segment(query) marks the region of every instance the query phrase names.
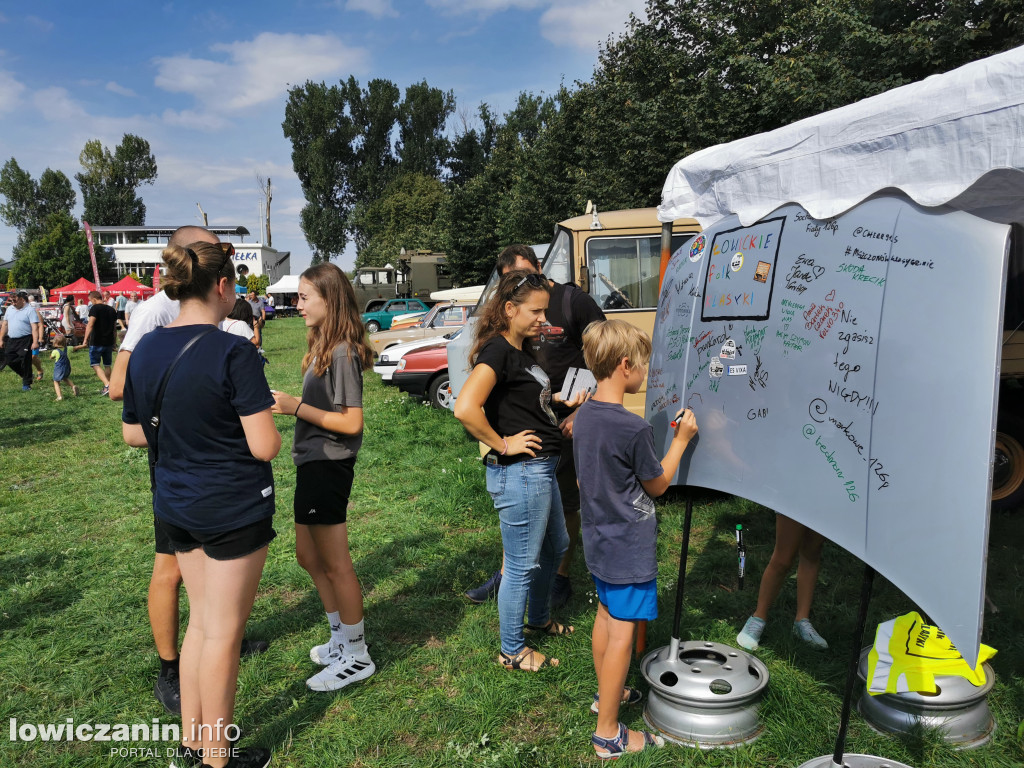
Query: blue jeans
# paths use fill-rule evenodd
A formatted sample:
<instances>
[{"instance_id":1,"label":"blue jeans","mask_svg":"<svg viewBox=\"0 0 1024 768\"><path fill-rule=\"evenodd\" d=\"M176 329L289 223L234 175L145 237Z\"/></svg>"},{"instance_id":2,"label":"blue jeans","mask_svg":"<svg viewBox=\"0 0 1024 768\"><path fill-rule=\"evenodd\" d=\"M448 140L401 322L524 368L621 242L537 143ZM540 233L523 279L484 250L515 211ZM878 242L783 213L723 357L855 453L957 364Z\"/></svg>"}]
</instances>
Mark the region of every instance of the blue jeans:
<instances>
[{"instance_id":1,"label":"blue jeans","mask_svg":"<svg viewBox=\"0 0 1024 768\"><path fill-rule=\"evenodd\" d=\"M528 624L545 626L550 618L550 593L557 567L568 547L568 539L555 472L558 457L545 457L525 460L508 466L486 465L486 484L499 516L504 550L504 572L498 593L498 602L501 648L504 653L514 655L525 647L523 616L528 604Z\"/></svg>"}]
</instances>

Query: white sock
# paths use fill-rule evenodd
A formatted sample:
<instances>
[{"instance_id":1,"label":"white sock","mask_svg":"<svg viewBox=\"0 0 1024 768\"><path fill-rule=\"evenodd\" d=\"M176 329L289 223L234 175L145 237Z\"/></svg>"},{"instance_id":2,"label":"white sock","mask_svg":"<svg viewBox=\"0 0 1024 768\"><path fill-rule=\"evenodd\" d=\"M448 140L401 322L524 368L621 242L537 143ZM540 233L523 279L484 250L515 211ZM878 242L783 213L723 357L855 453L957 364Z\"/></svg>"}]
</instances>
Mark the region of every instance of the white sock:
<instances>
[{"instance_id":1,"label":"white sock","mask_svg":"<svg viewBox=\"0 0 1024 768\"><path fill-rule=\"evenodd\" d=\"M344 636L342 630L343 626L340 619L340 613L337 611L326 613L331 630L331 643L341 648L344 644Z\"/></svg>"},{"instance_id":2,"label":"white sock","mask_svg":"<svg viewBox=\"0 0 1024 768\"><path fill-rule=\"evenodd\" d=\"M363 656L367 654L367 648L364 636L364 621L360 620L358 623L351 625L341 624L341 628L344 645L346 652L358 656Z\"/></svg>"}]
</instances>

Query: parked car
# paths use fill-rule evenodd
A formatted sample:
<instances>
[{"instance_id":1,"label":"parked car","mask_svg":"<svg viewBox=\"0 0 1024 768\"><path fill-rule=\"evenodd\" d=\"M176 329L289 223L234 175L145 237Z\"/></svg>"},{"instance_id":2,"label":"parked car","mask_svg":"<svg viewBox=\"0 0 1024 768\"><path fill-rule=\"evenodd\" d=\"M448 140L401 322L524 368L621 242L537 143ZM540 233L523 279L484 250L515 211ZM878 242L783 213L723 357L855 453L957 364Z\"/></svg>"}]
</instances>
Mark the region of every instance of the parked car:
<instances>
[{"instance_id":1,"label":"parked car","mask_svg":"<svg viewBox=\"0 0 1024 768\"><path fill-rule=\"evenodd\" d=\"M408 353L402 357L392 378L392 383L411 396L424 399L434 407L447 410L451 393L449 385L447 352L446 347L450 339L443 339L435 343Z\"/></svg>"},{"instance_id":2,"label":"parked car","mask_svg":"<svg viewBox=\"0 0 1024 768\"><path fill-rule=\"evenodd\" d=\"M393 374L397 371L400 360L408 353L436 344L440 341L439 337L428 337L430 338L416 339L391 346L385 350L375 359L373 371L381 376L382 382L388 385L395 385L392 380ZM462 329L458 328L443 337L450 341L462 333Z\"/></svg>"},{"instance_id":3,"label":"parked car","mask_svg":"<svg viewBox=\"0 0 1024 768\"><path fill-rule=\"evenodd\" d=\"M396 328L371 334L370 339L374 353L379 354L384 350L398 344L419 339L433 338L448 334L464 325L473 309L472 305L446 303L437 304L416 324L401 328Z\"/></svg>"},{"instance_id":4,"label":"parked car","mask_svg":"<svg viewBox=\"0 0 1024 768\"><path fill-rule=\"evenodd\" d=\"M386 302L380 310L372 312L363 312L361 318L369 332L374 333L383 329L389 329L395 316L412 312L422 311L426 312L431 307L421 299L393 299Z\"/></svg>"}]
</instances>

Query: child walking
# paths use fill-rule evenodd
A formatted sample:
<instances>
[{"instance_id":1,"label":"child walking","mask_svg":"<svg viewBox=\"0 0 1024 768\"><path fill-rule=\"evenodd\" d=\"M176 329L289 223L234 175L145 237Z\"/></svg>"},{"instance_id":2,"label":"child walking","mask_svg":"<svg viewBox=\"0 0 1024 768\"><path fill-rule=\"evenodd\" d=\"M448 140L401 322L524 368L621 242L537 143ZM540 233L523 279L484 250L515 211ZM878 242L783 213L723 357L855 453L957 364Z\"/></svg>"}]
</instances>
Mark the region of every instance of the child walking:
<instances>
[{"instance_id":1,"label":"child walking","mask_svg":"<svg viewBox=\"0 0 1024 768\"><path fill-rule=\"evenodd\" d=\"M54 360L53 381L57 401L63 400L61 383L66 382L71 387L73 395L77 396L79 392L77 387L70 378L71 370L70 362L67 352L67 337L61 334L54 336L54 348L49 356Z\"/></svg>"},{"instance_id":2,"label":"child walking","mask_svg":"<svg viewBox=\"0 0 1024 768\"><path fill-rule=\"evenodd\" d=\"M579 408L574 425L574 456L580 487L583 544L586 561L596 586L599 604L592 635L592 651L598 687L591 710L599 716L591 741L599 759L615 759L628 752L664 746L664 739L646 731L631 731L617 719L620 705L640 702L641 692L625 686L637 622L657 617L656 558L657 524L653 500L668 489L697 426L693 412L685 409L679 416L669 451L661 461L655 452L653 430L646 421L623 407L624 393L636 394L644 383L652 344L644 332L619 319L592 322L583 334L583 349L586 363L598 382L596 393Z\"/></svg>"},{"instance_id":3,"label":"child walking","mask_svg":"<svg viewBox=\"0 0 1024 768\"><path fill-rule=\"evenodd\" d=\"M273 412L297 418L292 456L297 467L294 509L297 563L309 573L320 596L330 627L330 640L309 650L311 661L325 668L305 681L312 691L334 691L371 676L376 671L365 641L361 587L350 556L347 531L347 509L354 476L354 468L363 433L362 372L372 365L372 352L367 344L352 285L337 265L326 263L311 267L299 276L298 309L308 328L308 350L301 363L304 375L301 399L276 391Z\"/></svg>"}]
</instances>

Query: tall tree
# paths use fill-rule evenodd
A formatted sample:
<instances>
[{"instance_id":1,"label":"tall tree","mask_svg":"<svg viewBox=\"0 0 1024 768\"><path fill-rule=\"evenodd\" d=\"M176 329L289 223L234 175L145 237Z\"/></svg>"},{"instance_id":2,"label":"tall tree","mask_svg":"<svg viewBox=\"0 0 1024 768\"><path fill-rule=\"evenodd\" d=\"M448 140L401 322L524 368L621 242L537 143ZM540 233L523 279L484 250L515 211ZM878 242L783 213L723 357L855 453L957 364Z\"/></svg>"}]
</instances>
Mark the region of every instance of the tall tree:
<instances>
[{"instance_id":1,"label":"tall tree","mask_svg":"<svg viewBox=\"0 0 1024 768\"><path fill-rule=\"evenodd\" d=\"M84 210L82 219L96 226L112 225L140 226L145 223L146 207L138 193L139 186L153 183L157 176L157 165L148 141L132 134L125 134L121 142L112 153L97 139L87 141L79 157L83 171L75 175L82 192Z\"/></svg>"},{"instance_id":2,"label":"tall tree","mask_svg":"<svg viewBox=\"0 0 1024 768\"><path fill-rule=\"evenodd\" d=\"M17 230L21 240L31 240L42 229L47 216L52 213L63 212L69 214L75 204L76 196L69 179L60 171L55 171L48 168L42 173L38 182L26 171L22 169L15 159L11 157L0 170L0 194L5 199L0 208L0 220Z\"/></svg>"},{"instance_id":3,"label":"tall tree","mask_svg":"<svg viewBox=\"0 0 1024 768\"><path fill-rule=\"evenodd\" d=\"M383 194L360 211L357 225L366 238L366 244L359 252L355 267L369 266L381 266L396 259L402 248L409 250L438 250L441 246L442 238L437 221L438 212L444 201L446 193L441 182L427 175L413 173L400 175L386 187Z\"/></svg>"},{"instance_id":4,"label":"tall tree","mask_svg":"<svg viewBox=\"0 0 1024 768\"><path fill-rule=\"evenodd\" d=\"M445 135L446 123L455 110L455 100L453 92L430 87L425 80L419 83L408 86L399 111L399 133L398 156L402 172L439 178L451 154L451 143Z\"/></svg>"},{"instance_id":5,"label":"tall tree","mask_svg":"<svg viewBox=\"0 0 1024 768\"><path fill-rule=\"evenodd\" d=\"M59 211L48 215L41 225L37 236L25 243L11 271L15 283L20 286L34 286L43 285L51 287L61 286L87 275L91 278L92 270L87 240L77 221L66 211ZM108 249L97 247L96 252L97 263L102 275L111 271L112 265Z\"/></svg>"}]
</instances>

